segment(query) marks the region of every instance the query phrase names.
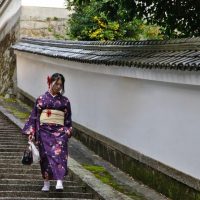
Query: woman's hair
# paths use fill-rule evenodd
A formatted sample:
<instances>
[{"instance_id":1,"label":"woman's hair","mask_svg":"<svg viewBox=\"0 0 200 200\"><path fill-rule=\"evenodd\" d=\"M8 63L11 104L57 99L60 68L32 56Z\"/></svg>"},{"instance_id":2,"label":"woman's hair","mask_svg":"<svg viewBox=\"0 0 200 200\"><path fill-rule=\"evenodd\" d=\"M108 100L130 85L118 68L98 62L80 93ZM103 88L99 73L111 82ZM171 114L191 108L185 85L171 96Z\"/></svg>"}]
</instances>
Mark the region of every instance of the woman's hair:
<instances>
[{"instance_id":1,"label":"woman's hair","mask_svg":"<svg viewBox=\"0 0 200 200\"><path fill-rule=\"evenodd\" d=\"M62 87L61 94L64 94L65 91L64 88L65 79L63 75L59 73L54 73L54 75L53 73L51 77L48 77L48 83L50 87L50 84L60 79L62 82Z\"/></svg>"}]
</instances>

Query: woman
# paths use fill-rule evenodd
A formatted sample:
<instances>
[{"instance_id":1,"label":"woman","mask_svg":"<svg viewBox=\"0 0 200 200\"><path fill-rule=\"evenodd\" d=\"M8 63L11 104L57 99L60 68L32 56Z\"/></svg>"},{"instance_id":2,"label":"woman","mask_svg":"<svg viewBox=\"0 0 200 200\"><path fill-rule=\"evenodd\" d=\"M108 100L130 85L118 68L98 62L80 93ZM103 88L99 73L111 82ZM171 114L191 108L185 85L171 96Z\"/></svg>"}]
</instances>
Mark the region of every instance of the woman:
<instances>
[{"instance_id":1,"label":"woman","mask_svg":"<svg viewBox=\"0 0 200 200\"><path fill-rule=\"evenodd\" d=\"M36 99L35 105L30 116L23 129L23 134L28 135L29 140L35 139L38 145L40 154L40 163L42 176L44 180L44 185L41 191L49 191L50 185L50 180L57 180L56 190L63 190L63 180L65 175L67 175L67 173L68 145L67 147L68 138L71 137L72 131L71 108L70 103L67 97L63 96L64 90L64 84L65 80L62 74L56 73L49 77L48 76L48 80L49 90L43 95Z\"/></svg>"}]
</instances>

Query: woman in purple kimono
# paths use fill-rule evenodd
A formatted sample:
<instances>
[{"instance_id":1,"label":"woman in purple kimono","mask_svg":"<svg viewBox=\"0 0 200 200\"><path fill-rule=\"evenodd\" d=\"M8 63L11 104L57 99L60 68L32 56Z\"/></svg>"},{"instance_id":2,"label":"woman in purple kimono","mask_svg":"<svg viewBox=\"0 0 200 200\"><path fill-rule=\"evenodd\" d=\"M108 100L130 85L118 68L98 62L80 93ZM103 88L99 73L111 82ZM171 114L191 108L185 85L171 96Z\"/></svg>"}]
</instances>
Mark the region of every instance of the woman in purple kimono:
<instances>
[{"instance_id":1,"label":"woman in purple kimono","mask_svg":"<svg viewBox=\"0 0 200 200\"><path fill-rule=\"evenodd\" d=\"M38 145L40 154L40 163L42 176L44 180L44 185L41 191L49 191L50 185L50 180L57 180L56 190L63 190L63 180L65 175L67 175L68 145L68 138L70 138L72 133L72 129L71 110L70 103L67 97L63 96L64 90L64 84L65 80L62 74L56 73L49 77L48 76L49 91L37 98L35 105L28 120L25 125L23 129L23 134L28 135L29 140L35 139Z\"/></svg>"}]
</instances>

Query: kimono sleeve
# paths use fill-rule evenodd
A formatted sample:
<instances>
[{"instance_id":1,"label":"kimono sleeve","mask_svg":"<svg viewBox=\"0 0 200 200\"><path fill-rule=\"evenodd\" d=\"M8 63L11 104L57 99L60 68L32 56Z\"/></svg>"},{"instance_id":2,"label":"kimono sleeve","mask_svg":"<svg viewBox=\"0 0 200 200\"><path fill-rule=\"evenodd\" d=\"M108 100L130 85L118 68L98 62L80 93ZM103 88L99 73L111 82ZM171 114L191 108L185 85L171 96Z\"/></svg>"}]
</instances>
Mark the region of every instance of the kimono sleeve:
<instances>
[{"instance_id":1,"label":"kimono sleeve","mask_svg":"<svg viewBox=\"0 0 200 200\"><path fill-rule=\"evenodd\" d=\"M66 110L68 111L65 112L64 123L65 132L67 133L68 131L68 137L71 137L72 131L72 117L71 119L72 115L71 109L71 105L68 99L67 107Z\"/></svg>"},{"instance_id":2,"label":"kimono sleeve","mask_svg":"<svg viewBox=\"0 0 200 200\"><path fill-rule=\"evenodd\" d=\"M37 104L38 100L37 99L34 105L33 109L29 117L24 126L22 130L22 134L25 135L31 135L35 136L37 128L38 118L38 109Z\"/></svg>"}]
</instances>

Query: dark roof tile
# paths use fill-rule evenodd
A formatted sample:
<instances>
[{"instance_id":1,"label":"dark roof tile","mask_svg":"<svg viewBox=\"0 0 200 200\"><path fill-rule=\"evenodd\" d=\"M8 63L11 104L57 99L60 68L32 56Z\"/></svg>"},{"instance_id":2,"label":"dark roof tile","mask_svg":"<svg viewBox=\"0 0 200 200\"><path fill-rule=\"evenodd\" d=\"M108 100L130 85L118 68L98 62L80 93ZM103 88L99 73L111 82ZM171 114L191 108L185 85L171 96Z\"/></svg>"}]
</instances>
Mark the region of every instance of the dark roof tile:
<instances>
[{"instance_id":1,"label":"dark roof tile","mask_svg":"<svg viewBox=\"0 0 200 200\"><path fill-rule=\"evenodd\" d=\"M94 41L62 41L43 39L24 38L12 47L19 51L21 51L58 58L79 62L86 63L113 65L132 67L153 69L151 68L164 69L182 70L195 71L200 71L200 38L191 38L179 39L160 41L156 40L142 41L118 41L114 42L108 41L104 42Z\"/></svg>"}]
</instances>

